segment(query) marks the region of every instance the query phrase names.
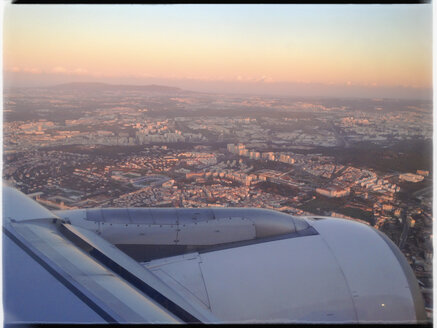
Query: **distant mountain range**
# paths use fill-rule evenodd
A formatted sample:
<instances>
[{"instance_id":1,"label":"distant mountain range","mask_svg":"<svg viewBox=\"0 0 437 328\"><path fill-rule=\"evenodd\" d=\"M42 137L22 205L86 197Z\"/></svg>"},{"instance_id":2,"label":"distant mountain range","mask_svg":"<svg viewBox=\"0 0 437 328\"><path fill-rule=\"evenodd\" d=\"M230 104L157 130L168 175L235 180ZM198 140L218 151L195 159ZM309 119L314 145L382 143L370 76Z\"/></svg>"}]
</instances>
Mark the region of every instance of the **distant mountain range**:
<instances>
[{"instance_id":1,"label":"distant mountain range","mask_svg":"<svg viewBox=\"0 0 437 328\"><path fill-rule=\"evenodd\" d=\"M192 92L175 87L156 85L117 85L102 83L73 82L73 83L58 84L52 87L56 89L73 90L96 91L110 90L141 91L145 92L168 93L181 93Z\"/></svg>"}]
</instances>

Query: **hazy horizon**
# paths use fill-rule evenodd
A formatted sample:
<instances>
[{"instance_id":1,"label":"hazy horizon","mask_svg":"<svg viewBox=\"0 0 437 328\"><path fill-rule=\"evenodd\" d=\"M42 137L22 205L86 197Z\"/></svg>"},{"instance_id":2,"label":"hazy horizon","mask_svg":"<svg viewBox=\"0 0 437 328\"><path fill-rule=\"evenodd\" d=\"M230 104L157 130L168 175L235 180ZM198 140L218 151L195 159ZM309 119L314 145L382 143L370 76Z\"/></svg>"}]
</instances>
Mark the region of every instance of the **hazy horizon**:
<instances>
[{"instance_id":1,"label":"hazy horizon","mask_svg":"<svg viewBox=\"0 0 437 328\"><path fill-rule=\"evenodd\" d=\"M215 94L229 94L255 96L289 97L328 98L369 98L367 99L377 98L415 100L432 100L432 89L413 88L403 87L378 87L350 85L346 86L347 92L342 91L342 86L334 85L312 84L282 83L273 83L267 86L253 83L241 83L237 82L231 83L222 82L221 84L195 80L191 81L154 80L138 81L134 79L118 80L109 80L93 79L89 80L77 79L60 79L46 80L42 83L40 80L30 81L28 80L22 84L18 83L14 84L9 83L14 79L5 78L4 88L32 88L37 87L48 88L63 84L76 83L100 83L109 85L142 86L154 85L179 88L184 91Z\"/></svg>"},{"instance_id":2,"label":"hazy horizon","mask_svg":"<svg viewBox=\"0 0 437 328\"><path fill-rule=\"evenodd\" d=\"M173 86L192 91L216 93L234 93L277 96L391 98L406 99L432 99L432 4L413 4L409 5L141 5L112 6L69 5L6 5L4 13L4 87L46 86L72 82L95 82L142 85L153 84Z\"/></svg>"}]
</instances>

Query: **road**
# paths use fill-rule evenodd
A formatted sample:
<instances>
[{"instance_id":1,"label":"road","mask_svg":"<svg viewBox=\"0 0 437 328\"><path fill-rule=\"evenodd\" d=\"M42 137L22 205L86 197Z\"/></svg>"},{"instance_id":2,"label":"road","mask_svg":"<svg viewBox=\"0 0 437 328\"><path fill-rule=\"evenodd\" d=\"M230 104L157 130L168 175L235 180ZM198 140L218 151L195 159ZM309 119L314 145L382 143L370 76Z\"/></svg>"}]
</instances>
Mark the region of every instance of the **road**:
<instances>
[{"instance_id":1,"label":"road","mask_svg":"<svg viewBox=\"0 0 437 328\"><path fill-rule=\"evenodd\" d=\"M416 197L421 196L427 193L431 193L433 189L433 186L429 186L429 187L424 188L417 191L413 193L413 196Z\"/></svg>"},{"instance_id":2,"label":"road","mask_svg":"<svg viewBox=\"0 0 437 328\"><path fill-rule=\"evenodd\" d=\"M330 121L330 123L332 130L334 133L337 140L338 145L342 147L347 148L350 146L349 142L347 141L345 137L341 134L341 130L335 125L333 121Z\"/></svg>"},{"instance_id":3,"label":"road","mask_svg":"<svg viewBox=\"0 0 437 328\"><path fill-rule=\"evenodd\" d=\"M407 218L405 214L402 216L403 226L399 244L399 248L402 249L407 239L410 226L410 220L408 219Z\"/></svg>"}]
</instances>

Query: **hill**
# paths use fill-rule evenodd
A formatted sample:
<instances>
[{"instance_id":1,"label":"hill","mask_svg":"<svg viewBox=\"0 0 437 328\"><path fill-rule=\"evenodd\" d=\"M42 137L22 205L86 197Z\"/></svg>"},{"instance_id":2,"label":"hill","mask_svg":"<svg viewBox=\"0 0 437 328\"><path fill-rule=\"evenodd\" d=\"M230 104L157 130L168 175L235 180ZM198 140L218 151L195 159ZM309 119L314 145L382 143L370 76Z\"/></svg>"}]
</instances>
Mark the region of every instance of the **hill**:
<instances>
[{"instance_id":1,"label":"hill","mask_svg":"<svg viewBox=\"0 0 437 328\"><path fill-rule=\"evenodd\" d=\"M73 83L58 84L52 87L54 89L72 90L83 91L104 91L106 90L111 91L115 90L132 91L138 91L160 93L172 94L176 93L191 92L176 87L157 85L118 85L102 83L73 82Z\"/></svg>"}]
</instances>

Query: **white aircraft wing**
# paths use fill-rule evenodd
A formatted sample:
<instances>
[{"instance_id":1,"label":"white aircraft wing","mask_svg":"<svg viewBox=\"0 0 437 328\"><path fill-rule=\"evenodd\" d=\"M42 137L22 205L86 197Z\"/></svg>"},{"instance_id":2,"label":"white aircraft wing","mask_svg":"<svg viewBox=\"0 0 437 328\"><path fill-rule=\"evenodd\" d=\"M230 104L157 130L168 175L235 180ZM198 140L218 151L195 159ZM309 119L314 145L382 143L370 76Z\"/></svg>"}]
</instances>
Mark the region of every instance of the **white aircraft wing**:
<instances>
[{"instance_id":1,"label":"white aircraft wing","mask_svg":"<svg viewBox=\"0 0 437 328\"><path fill-rule=\"evenodd\" d=\"M13 188L3 187L3 266L5 323L182 323L191 322L222 323L426 323L423 300L415 277L408 263L397 247L383 234L369 226L348 220L323 217L295 217L271 210L238 208L214 208L192 209L158 208L91 209L50 212Z\"/></svg>"},{"instance_id":2,"label":"white aircraft wing","mask_svg":"<svg viewBox=\"0 0 437 328\"><path fill-rule=\"evenodd\" d=\"M157 277L112 245L94 233L68 224L18 191L5 187L3 191L3 247L4 315L5 323L147 323L219 322L210 312L193 306L170 288Z\"/></svg>"}]
</instances>

